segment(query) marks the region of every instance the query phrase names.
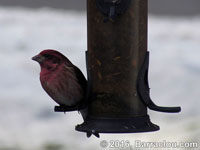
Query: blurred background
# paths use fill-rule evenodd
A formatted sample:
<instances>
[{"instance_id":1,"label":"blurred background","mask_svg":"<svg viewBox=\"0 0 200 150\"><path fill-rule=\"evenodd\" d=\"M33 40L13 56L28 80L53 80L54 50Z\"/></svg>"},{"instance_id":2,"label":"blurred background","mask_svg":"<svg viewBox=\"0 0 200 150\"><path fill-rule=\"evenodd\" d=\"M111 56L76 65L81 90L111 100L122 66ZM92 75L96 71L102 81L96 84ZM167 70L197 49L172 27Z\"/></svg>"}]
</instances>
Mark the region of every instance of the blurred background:
<instances>
[{"instance_id":1,"label":"blurred background","mask_svg":"<svg viewBox=\"0 0 200 150\"><path fill-rule=\"evenodd\" d=\"M85 63L85 52L87 46L86 4L85 0L0 0L0 107L0 150L101 150L100 143L103 140L112 141L110 140L130 141L133 150L141 150L135 147L135 141L139 140L143 142L173 142L198 143L199 148L186 147L180 148L162 148L167 150L173 149L184 150L189 149L196 150L200 150L200 108L199 110L200 103L199 99L200 95L200 34L200 0L169 0L165 1L157 0L149 0L149 34L148 39L150 54L150 66L149 79L152 99L159 105L170 106L182 106L182 112L178 114L167 114L155 112L149 110L152 122L159 125L161 130L157 132L134 134L118 134L114 135L110 134L102 134L100 139L93 137L87 139L85 134L74 131L75 125L82 123L82 118L77 112L65 113L54 113L53 111L55 104L42 89L39 80L39 74L40 70L39 65L31 60L31 57L35 55L44 49L50 48L58 50L64 54L86 74Z\"/></svg>"}]
</instances>

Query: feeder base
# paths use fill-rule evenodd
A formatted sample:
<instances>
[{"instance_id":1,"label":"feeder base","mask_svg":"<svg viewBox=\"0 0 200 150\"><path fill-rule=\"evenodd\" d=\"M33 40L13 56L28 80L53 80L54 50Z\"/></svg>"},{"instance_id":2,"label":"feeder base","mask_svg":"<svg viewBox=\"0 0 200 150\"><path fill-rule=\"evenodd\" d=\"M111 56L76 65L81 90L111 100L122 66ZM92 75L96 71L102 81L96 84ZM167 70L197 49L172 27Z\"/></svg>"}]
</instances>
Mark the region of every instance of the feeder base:
<instances>
[{"instance_id":1,"label":"feeder base","mask_svg":"<svg viewBox=\"0 0 200 150\"><path fill-rule=\"evenodd\" d=\"M125 118L101 118L89 117L85 120L83 124L79 125L77 125L75 129L78 131L85 132L88 134L109 133L131 133L146 132L155 131L159 130L159 126L156 125L151 122L149 117L148 115L146 116L139 117Z\"/></svg>"}]
</instances>

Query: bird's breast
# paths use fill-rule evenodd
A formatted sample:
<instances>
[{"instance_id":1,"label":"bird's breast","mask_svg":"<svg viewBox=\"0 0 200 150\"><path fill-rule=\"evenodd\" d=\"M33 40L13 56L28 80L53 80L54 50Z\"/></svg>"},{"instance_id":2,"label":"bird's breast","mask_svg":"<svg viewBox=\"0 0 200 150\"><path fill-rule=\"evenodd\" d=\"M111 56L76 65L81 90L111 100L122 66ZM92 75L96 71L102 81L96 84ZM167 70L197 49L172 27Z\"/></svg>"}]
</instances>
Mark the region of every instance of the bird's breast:
<instances>
[{"instance_id":1,"label":"bird's breast","mask_svg":"<svg viewBox=\"0 0 200 150\"><path fill-rule=\"evenodd\" d=\"M41 74L40 79L43 89L47 92L50 97L59 104L70 106L75 105L80 102L80 101L83 97L83 90L77 80L73 75L68 72L64 70L64 71L55 72L43 74Z\"/></svg>"}]
</instances>

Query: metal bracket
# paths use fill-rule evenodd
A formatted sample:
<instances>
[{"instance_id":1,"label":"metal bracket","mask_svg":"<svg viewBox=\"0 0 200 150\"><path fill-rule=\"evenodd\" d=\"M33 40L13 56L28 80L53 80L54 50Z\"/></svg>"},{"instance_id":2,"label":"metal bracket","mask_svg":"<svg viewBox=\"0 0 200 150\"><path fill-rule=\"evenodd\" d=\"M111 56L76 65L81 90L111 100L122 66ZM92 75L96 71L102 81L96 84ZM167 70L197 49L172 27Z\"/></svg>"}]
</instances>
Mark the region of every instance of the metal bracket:
<instances>
[{"instance_id":1,"label":"metal bracket","mask_svg":"<svg viewBox=\"0 0 200 150\"><path fill-rule=\"evenodd\" d=\"M137 86L139 95L144 103L149 109L162 112L175 113L176 113L181 111L181 107L164 107L158 106L151 100L150 95L150 90L148 82L148 76L149 60L149 52L147 52L146 55L145 59L138 76L138 84Z\"/></svg>"},{"instance_id":2,"label":"metal bracket","mask_svg":"<svg viewBox=\"0 0 200 150\"><path fill-rule=\"evenodd\" d=\"M130 4L131 0L96 0L97 6L100 11L105 15L108 17L104 20L107 22L108 20L113 21L114 21L117 16L123 14L128 8Z\"/></svg>"}]
</instances>

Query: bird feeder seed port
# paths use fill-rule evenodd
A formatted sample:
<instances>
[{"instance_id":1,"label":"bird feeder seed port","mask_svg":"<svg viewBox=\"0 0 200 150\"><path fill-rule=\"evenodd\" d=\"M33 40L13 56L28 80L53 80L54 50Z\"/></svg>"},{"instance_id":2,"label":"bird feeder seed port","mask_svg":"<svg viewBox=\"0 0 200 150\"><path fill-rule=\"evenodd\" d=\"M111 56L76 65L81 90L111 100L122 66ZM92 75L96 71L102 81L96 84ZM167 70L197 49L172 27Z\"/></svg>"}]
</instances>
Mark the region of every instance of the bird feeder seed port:
<instances>
[{"instance_id":1,"label":"bird feeder seed port","mask_svg":"<svg viewBox=\"0 0 200 150\"><path fill-rule=\"evenodd\" d=\"M88 115L82 124L76 126L76 131L86 132L89 137L92 134L98 135L100 133L131 133L157 131L159 127L151 122L150 118L147 112L147 108L157 111L171 113L177 113L181 111L181 107L164 107L158 106L150 99L150 91L148 81L149 53L147 50L147 34L148 12L148 0L87 0L87 20L88 42L88 51L86 51L86 58L88 82L87 90L86 103L77 108L73 108L56 106L54 111L61 112L74 111L84 109L88 110Z\"/></svg>"}]
</instances>

